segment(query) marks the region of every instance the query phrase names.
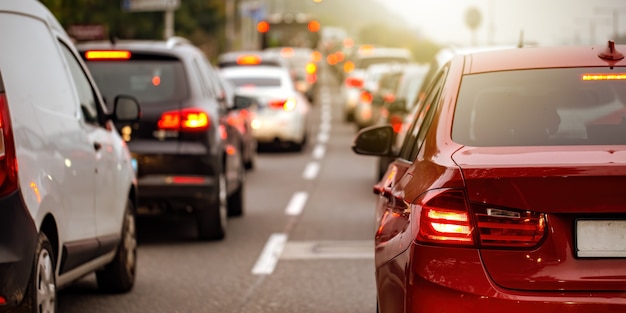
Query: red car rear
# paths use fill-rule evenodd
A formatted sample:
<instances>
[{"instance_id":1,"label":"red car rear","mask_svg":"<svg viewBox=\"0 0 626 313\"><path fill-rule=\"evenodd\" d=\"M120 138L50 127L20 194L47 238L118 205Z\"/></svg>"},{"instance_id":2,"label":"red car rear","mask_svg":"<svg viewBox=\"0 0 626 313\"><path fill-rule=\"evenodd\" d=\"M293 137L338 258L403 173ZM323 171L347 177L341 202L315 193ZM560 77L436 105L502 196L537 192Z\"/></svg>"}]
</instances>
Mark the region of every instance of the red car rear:
<instances>
[{"instance_id":1,"label":"red car rear","mask_svg":"<svg viewBox=\"0 0 626 313\"><path fill-rule=\"evenodd\" d=\"M399 154L374 190L379 196L376 209L375 260L379 312L625 312L626 305L626 62L620 52L626 52L626 46L614 46L610 42L608 47L557 47L525 48L457 55L431 80L421 107L414 118ZM364 129L357 135L353 148L357 154L390 155L393 129L388 125Z\"/></svg>"}]
</instances>

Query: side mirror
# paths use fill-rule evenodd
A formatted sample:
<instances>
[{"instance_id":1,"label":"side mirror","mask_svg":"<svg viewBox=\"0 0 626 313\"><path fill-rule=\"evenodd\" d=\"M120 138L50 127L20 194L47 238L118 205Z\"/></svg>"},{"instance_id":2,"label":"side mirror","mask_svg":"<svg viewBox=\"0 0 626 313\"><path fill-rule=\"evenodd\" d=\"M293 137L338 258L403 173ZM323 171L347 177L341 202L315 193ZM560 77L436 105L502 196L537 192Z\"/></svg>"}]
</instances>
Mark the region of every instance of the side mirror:
<instances>
[{"instance_id":1,"label":"side mirror","mask_svg":"<svg viewBox=\"0 0 626 313\"><path fill-rule=\"evenodd\" d=\"M235 110L246 109L252 106L257 105L257 101L255 98L251 97L243 96L239 95L235 95L234 102L234 107L231 109Z\"/></svg>"},{"instance_id":2,"label":"side mirror","mask_svg":"<svg viewBox=\"0 0 626 313\"><path fill-rule=\"evenodd\" d=\"M385 125L381 126L371 126L363 129L358 132L352 146L352 150L357 154L378 156L391 156L393 152L392 149L394 134L393 127L390 125Z\"/></svg>"},{"instance_id":3,"label":"side mirror","mask_svg":"<svg viewBox=\"0 0 626 313\"><path fill-rule=\"evenodd\" d=\"M136 122L140 117L141 112L140 107L139 101L135 97L127 95L119 95L115 97L113 108L113 112L111 115L112 120L115 122Z\"/></svg>"},{"instance_id":4,"label":"side mirror","mask_svg":"<svg viewBox=\"0 0 626 313\"><path fill-rule=\"evenodd\" d=\"M406 107L406 99L397 99L390 103L388 107L388 111L392 113L396 113L405 114L409 112L409 111Z\"/></svg>"}]
</instances>

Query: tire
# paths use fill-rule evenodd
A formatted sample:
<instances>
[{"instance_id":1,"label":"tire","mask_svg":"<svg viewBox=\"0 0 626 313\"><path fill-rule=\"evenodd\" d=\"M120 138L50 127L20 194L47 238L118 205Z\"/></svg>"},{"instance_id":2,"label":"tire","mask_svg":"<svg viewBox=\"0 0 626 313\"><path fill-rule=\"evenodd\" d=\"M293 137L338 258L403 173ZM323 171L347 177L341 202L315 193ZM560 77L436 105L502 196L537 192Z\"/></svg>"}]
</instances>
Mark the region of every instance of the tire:
<instances>
[{"instance_id":1,"label":"tire","mask_svg":"<svg viewBox=\"0 0 626 313\"><path fill-rule=\"evenodd\" d=\"M245 166L242 166L239 175L239 186L236 191L229 195L227 200L228 210L228 217L238 217L243 215L244 211L244 195L246 176L245 170Z\"/></svg>"},{"instance_id":2,"label":"tire","mask_svg":"<svg viewBox=\"0 0 626 313\"><path fill-rule=\"evenodd\" d=\"M112 262L108 264L105 268L96 272L96 276L99 289L104 292L111 293L124 293L130 291L134 284L136 274L137 252L136 226L134 208L131 201L127 201L122 228L121 237L121 241L117 249L115 257Z\"/></svg>"},{"instance_id":3,"label":"tire","mask_svg":"<svg viewBox=\"0 0 626 313\"><path fill-rule=\"evenodd\" d=\"M227 224L228 210L226 182L224 173L220 173L218 176L218 187L215 191L215 197L216 201L212 203L201 203L197 205L195 213L196 213L196 221L199 240L220 240L225 237Z\"/></svg>"},{"instance_id":4,"label":"tire","mask_svg":"<svg viewBox=\"0 0 626 313\"><path fill-rule=\"evenodd\" d=\"M40 233L39 236L34 258L30 281L27 286L23 301L19 305L14 312L19 313L53 313L57 312L57 290L55 272L55 258L50 241L44 233Z\"/></svg>"}]
</instances>

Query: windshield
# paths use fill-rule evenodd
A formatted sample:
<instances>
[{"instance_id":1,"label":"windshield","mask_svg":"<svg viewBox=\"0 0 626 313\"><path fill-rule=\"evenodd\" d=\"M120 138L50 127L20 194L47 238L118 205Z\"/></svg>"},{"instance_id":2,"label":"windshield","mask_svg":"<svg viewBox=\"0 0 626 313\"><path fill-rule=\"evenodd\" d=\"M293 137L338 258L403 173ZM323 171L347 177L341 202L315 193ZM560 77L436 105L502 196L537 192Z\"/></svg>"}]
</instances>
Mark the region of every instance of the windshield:
<instances>
[{"instance_id":1,"label":"windshield","mask_svg":"<svg viewBox=\"0 0 626 313\"><path fill-rule=\"evenodd\" d=\"M474 146L572 145L626 144L626 80L618 79L626 70L620 67L611 70L607 67L595 68L544 69L502 72L470 75L463 78L454 116L452 139L459 143Z\"/></svg>"}]
</instances>

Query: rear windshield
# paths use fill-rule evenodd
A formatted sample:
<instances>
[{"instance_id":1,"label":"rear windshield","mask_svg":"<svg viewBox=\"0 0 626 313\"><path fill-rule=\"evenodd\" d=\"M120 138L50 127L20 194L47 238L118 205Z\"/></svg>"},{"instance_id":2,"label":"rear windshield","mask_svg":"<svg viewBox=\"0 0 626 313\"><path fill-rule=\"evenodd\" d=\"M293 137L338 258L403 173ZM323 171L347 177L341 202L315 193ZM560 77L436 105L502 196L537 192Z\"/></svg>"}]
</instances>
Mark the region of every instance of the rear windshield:
<instances>
[{"instance_id":1,"label":"rear windshield","mask_svg":"<svg viewBox=\"0 0 626 313\"><path fill-rule=\"evenodd\" d=\"M228 80L232 82L236 87L281 87L281 78L270 78L262 77L264 78L256 77L242 77L240 78L228 78Z\"/></svg>"},{"instance_id":2,"label":"rear windshield","mask_svg":"<svg viewBox=\"0 0 626 313\"><path fill-rule=\"evenodd\" d=\"M472 146L583 145L626 145L626 68L594 68L544 69L502 72L470 75L463 78L454 116L452 135L453 140L459 143Z\"/></svg>"},{"instance_id":3,"label":"rear windshield","mask_svg":"<svg viewBox=\"0 0 626 313\"><path fill-rule=\"evenodd\" d=\"M184 73L183 64L177 60L138 60L134 61L94 61L86 62L101 92L107 103L111 103L116 95L123 94L131 95L137 97L142 105L146 103L165 102L172 102L186 99L188 95L186 80Z\"/></svg>"}]
</instances>

